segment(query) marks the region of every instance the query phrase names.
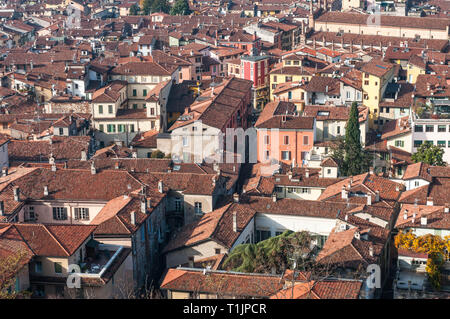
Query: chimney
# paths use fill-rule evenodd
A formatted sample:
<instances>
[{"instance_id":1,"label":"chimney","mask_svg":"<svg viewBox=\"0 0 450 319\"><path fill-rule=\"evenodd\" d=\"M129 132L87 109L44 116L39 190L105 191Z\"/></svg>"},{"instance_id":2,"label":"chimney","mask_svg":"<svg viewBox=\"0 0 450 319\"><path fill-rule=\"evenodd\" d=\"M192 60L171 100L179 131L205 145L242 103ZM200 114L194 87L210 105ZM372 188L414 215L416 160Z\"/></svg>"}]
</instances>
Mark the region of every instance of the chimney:
<instances>
[{"instance_id":1,"label":"chimney","mask_svg":"<svg viewBox=\"0 0 450 319\"><path fill-rule=\"evenodd\" d=\"M370 167L369 170L370 175L373 175L374 173L374 168L372 167Z\"/></svg>"},{"instance_id":2,"label":"chimney","mask_svg":"<svg viewBox=\"0 0 450 319\"><path fill-rule=\"evenodd\" d=\"M141 207L140 205L141 211L141 213L145 214L147 209L147 205L146 207L147 203L146 200L143 198L141 201Z\"/></svg>"},{"instance_id":3,"label":"chimney","mask_svg":"<svg viewBox=\"0 0 450 319\"><path fill-rule=\"evenodd\" d=\"M409 211L405 210L403 215L403 219L406 220L407 220L408 216L407 212Z\"/></svg>"},{"instance_id":4,"label":"chimney","mask_svg":"<svg viewBox=\"0 0 450 319\"><path fill-rule=\"evenodd\" d=\"M51 171L54 172L57 170L56 164L53 163L51 166Z\"/></svg>"},{"instance_id":5,"label":"chimney","mask_svg":"<svg viewBox=\"0 0 450 319\"><path fill-rule=\"evenodd\" d=\"M6 166L5 165L2 169L2 177L6 177L8 174L8 167Z\"/></svg>"},{"instance_id":6,"label":"chimney","mask_svg":"<svg viewBox=\"0 0 450 319\"><path fill-rule=\"evenodd\" d=\"M147 209L151 209L151 198L147 198L146 202L147 200L147 204L145 205L147 205Z\"/></svg>"},{"instance_id":7,"label":"chimney","mask_svg":"<svg viewBox=\"0 0 450 319\"><path fill-rule=\"evenodd\" d=\"M359 240L360 239L360 235L359 231L356 231L354 235L354 238Z\"/></svg>"},{"instance_id":8,"label":"chimney","mask_svg":"<svg viewBox=\"0 0 450 319\"><path fill-rule=\"evenodd\" d=\"M131 225L132 224L134 227L136 224L136 212L134 211L133 210L130 214Z\"/></svg>"},{"instance_id":9,"label":"chimney","mask_svg":"<svg viewBox=\"0 0 450 319\"><path fill-rule=\"evenodd\" d=\"M342 199L348 199L348 192L345 187L346 186L342 186L342 188L341 195Z\"/></svg>"},{"instance_id":10,"label":"chimney","mask_svg":"<svg viewBox=\"0 0 450 319\"><path fill-rule=\"evenodd\" d=\"M44 186L44 196L48 196L49 194L48 190L48 186Z\"/></svg>"},{"instance_id":11,"label":"chimney","mask_svg":"<svg viewBox=\"0 0 450 319\"><path fill-rule=\"evenodd\" d=\"M19 186L18 188L17 186L13 188L14 196L14 200L18 202L20 201L19 190Z\"/></svg>"},{"instance_id":12,"label":"chimney","mask_svg":"<svg viewBox=\"0 0 450 319\"><path fill-rule=\"evenodd\" d=\"M233 200L235 203L239 203L239 194L238 193L234 193L233 196Z\"/></svg>"},{"instance_id":13,"label":"chimney","mask_svg":"<svg viewBox=\"0 0 450 319\"><path fill-rule=\"evenodd\" d=\"M115 162L115 169L118 170L119 168L119 162Z\"/></svg>"},{"instance_id":14,"label":"chimney","mask_svg":"<svg viewBox=\"0 0 450 319\"><path fill-rule=\"evenodd\" d=\"M309 171L308 167L305 171L305 177L308 178L309 178L310 174L309 176Z\"/></svg>"},{"instance_id":15,"label":"chimney","mask_svg":"<svg viewBox=\"0 0 450 319\"><path fill-rule=\"evenodd\" d=\"M137 152L132 152L132 158L137 158Z\"/></svg>"},{"instance_id":16,"label":"chimney","mask_svg":"<svg viewBox=\"0 0 450 319\"><path fill-rule=\"evenodd\" d=\"M163 183L161 179L158 183L158 191L161 193L163 193Z\"/></svg>"},{"instance_id":17,"label":"chimney","mask_svg":"<svg viewBox=\"0 0 450 319\"><path fill-rule=\"evenodd\" d=\"M191 259L189 259L188 264L189 264L189 268L194 268L194 261Z\"/></svg>"},{"instance_id":18,"label":"chimney","mask_svg":"<svg viewBox=\"0 0 450 319\"><path fill-rule=\"evenodd\" d=\"M86 161L87 159L86 151L82 150L84 151L81 151L81 161Z\"/></svg>"},{"instance_id":19,"label":"chimney","mask_svg":"<svg viewBox=\"0 0 450 319\"><path fill-rule=\"evenodd\" d=\"M368 206L372 205L372 197L369 193L367 196L367 204Z\"/></svg>"},{"instance_id":20,"label":"chimney","mask_svg":"<svg viewBox=\"0 0 450 319\"><path fill-rule=\"evenodd\" d=\"M414 207L417 207L418 205L418 198L415 198L414 203Z\"/></svg>"},{"instance_id":21,"label":"chimney","mask_svg":"<svg viewBox=\"0 0 450 319\"><path fill-rule=\"evenodd\" d=\"M375 191L376 195L375 202L379 202L380 200L380 193L377 189L376 193Z\"/></svg>"},{"instance_id":22,"label":"chimney","mask_svg":"<svg viewBox=\"0 0 450 319\"><path fill-rule=\"evenodd\" d=\"M427 217L421 217L421 225L427 225Z\"/></svg>"},{"instance_id":23,"label":"chimney","mask_svg":"<svg viewBox=\"0 0 450 319\"><path fill-rule=\"evenodd\" d=\"M96 169L93 161L91 164L91 174L94 175L96 174Z\"/></svg>"},{"instance_id":24,"label":"chimney","mask_svg":"<svg viewBox=\"0 0 450 319\"><path fill-rule=\"evenodd\" d=\"M399 185L396 185L396 192L399 192L400 190L400 189Z\"/></svg>"},{"instance_id":25,"label":"chimney","mask_svg":"<svg viewBox=\"0 0 450 319\"><path fill-rule=\"evenodd\" d=\"M233 232L237 232L237 216L236 212L233 212Z\"/></svg>"},{"instance_id":26,"label":"chimney","mask_svg":"<svg viewBox=\"0 0 450 319\"><path fill-rule=\"evenodd\" d=\"M373 247L371 245L369 248L369 254L372 258L374 255Z\"/></svg>"},{"instance_id":27,"label":"chimney","mask_svg":"<svg viewBox=\"0 0 450 319\"><path fill-rule=\"evenodd\" d=\"M273 202L276 202L277 201L277 197L275 193L273 195L272 193L272 198Z\"/></svg>"},{"instance_id":28,"label":"chimney","mask_svg":"<svg viewBox=\"0 0 450 319\"><path fill-rule=\"evenodd\" d=\"M444 213L449 213L450 205L449 203L446 203L444 209Z\"/></svg>"},{"instance_id":29,"label":"chimney","mask_svg":"<svg viewBox=\"0 0 450 319\"><path fill-rule=\"evenodd\" d=\"M432 206L434 205L433 198L434 197L427 197L427 201L426 205L428 206Z\"/></svg>"},{"instance_id":30,"label":"chimney","mask_svg":"<svg viewBox=\"0 0 450 319\"><path fill-rule=\"evenodd\" d=\"M0 216L3 216L4 214L4 201L0 201Z\"/></svg>"},{"instance_id":31,"label":"chimney","mask_svg":"<svg viewBox=\"0 0 450 319\"><path fill-rule=\"evenodd\" d=\"M291 182L292 179L292 171L289 171L288 173L288 177Z\"/></svg>"}]
</instances>

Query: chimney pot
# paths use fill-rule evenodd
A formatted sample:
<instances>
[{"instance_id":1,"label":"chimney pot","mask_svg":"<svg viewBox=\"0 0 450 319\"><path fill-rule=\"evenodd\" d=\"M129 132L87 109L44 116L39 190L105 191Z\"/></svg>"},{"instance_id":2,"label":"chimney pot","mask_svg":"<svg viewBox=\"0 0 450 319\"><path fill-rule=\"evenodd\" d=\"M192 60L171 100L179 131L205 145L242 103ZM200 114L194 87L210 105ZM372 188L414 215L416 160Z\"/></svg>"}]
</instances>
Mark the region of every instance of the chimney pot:
<instances>
[{"instance_id":1,"label":"chimney pot","mask_svg":"<svg viewBox=\"0 0 450 319\"><path fill-rule=\"evenodd\" d=\"M18 202L19 200L20 202L19 187L15 186L17 187L14 187L13 192L14 190L14 200Z\"/></svg>"},{"instance_id":2,"label":"chimney pot","mask_svg":"<svg viewBox=\"0 0 450 319\"><path fill-rule=\"evenodd\" d=\"M49 194L48 190L48 186L44 186L44 196L48 196Z\"/></svg>"},{"instance_id":3,"label":"chimney pot","mask_svg":"<svg viewBox=\"0 0 450 319\"><path fill-rule=\"evenodd\" d=\"M134 227L136 224L136 212L134 211L133 210L130 214L131 225L132 224Z\"/></svg>"},{"instance_id":4,"label":"chimney pot","mask_svg":"<svg viewBox=\"0 0 450 319\"><path fill-rule=\"evenodd\" d=\"M427 197L427 206L433 206L434 205L433 198L434 197Z\"/></svg>"},{"instance_id":5,"label":"chimney pot","mask_svg":"<svg viewBox=\"0 0 450 319\"><path fill-rule=\"evenodd\" d=\"M239 195L240 194L236 193L234 194L233 195L233 200L235 203L239 203Z\"/></svg>"},{"instance_id":6,"label":"chimney pot","mask_svg":"<svg viewBox=\"0 0 450 319\"><path fill-rule=\"evenodd\" d=\"M421 225L427 225L427 217L421 217Z\"/></svg>"},{"instance_id":7,"label":"chimney pot","mask_svg":"<svg viewBox=\"0 0 450 319\"><path fill-rule=\"evenodd\" d=\"M276 194L273 194L272 197L273 202L276 202L277 201L277 197Z\"/></svg>"}]
</instances>

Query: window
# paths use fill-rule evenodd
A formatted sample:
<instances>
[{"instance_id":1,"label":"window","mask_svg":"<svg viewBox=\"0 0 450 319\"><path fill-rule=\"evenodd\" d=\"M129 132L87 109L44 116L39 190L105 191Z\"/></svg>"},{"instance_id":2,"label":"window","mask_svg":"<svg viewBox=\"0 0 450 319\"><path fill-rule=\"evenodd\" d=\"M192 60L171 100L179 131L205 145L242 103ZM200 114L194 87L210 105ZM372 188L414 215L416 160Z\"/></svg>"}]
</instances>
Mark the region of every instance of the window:
<instances>
[{"instance_id":1,"label":"window","mask_svg":"<svg viewBox=\"0 0 450 319\"><path fill-rule=\"evenodd\" d=\"M53 207L53 219L56 220L67 220L67 208L63 207Z\"/></svg>"},{"instance_id":2,"label":"window","mask_svg":"<svg viewBox=\"0 0 450 319\"><path fill-rule=\"evenodd\" d=\"M400 140L396 140L395 142L395 146L398 147L404 147L404 141Z\"/></svg>"},{"instance_id":3,"label":"window","mask_svg":"<svg viewBox=\"0 0 450 319\"><path fill-rule=\"evenodd\" d=\"M274 76L273 78L273 82L277 82L277 76Z\"/></svg>"},{"instance_id":4,"label":"window","mask_svg":"<svg viewBox=\"0 0 450 319\"><path fill-rule=\"evenodd\" d=\"M307 136L303 136L303 145L309 145L309 137Z\"/></svg>"},{"instance_id":5,"label":"window","mask_svg":"<svg viewBox=\"0 0 450 319\"><path fill-rule=\"evenodd\" d=\"M40 261L36 261L35 264L35 269L34 269L36 273L41 273L42 271L42 262Z\"/></svg>"},{"instance_id":6,"label":"window","mask_svg":"<svg viewBox=\"0 0 450 319\"><path fill-rule=\"evenodd\" d=\"M182 202L180 198L176 198L175 201L175 211L180 212L184 209L181 208L183 208L182 206Z\"/></svg>"},{"instance_id":7,"label":"window","mask_svg":"<svg viewBox=\"0 0 450 319\"><path fill-rule=\"evenodd\" d=\"M438 132L446 132L446 126L444 125L438 125Z\"/></svg>"},{"instance_id":8,"label":"window","mask_svg":"<svg viewBox=\"0 0 450 319\"><path fill-rule=\"evenodd\" d=\"M133 89L132 93L134 97L137 96L137 90L135 89Z\"/></svg>"},{"instance_id":9,"label":"window","mask_svg":"<svg viewBox=\"0 0 450 319\"><path fill-rule=\"evenodd\" d=\"M292 80L292 76L286 76L285 78L285 82L291 82Z\"/></svg>"},{"instance_id":10,"label":"window","mask_svg":"<svg viewBox=\"0 0 450 319\"><path fill-rule=\"evenodd\" d=\"M364 81L364 85L369 85L369 81L365 80L367 81Z\"/></svg>"},{"instance_id":11,"label":"window","mask_svg":"<svg viewBox=\"0 0 450 319\"><path fill-rule=\"evenodd\" d=\"M103 105L99 105L98 108L98 112L99 114L103 114Z\"/></svg>"},{"instance_id":12,"label":"window","mask_svg":"<svg viewBox=\"0 0 450 319\"><path fill-rule=\"evenodd\" d=\"M78 220L89 220L89 209L87 208L76 208L74 209L75 219Z\"/></svg>"},{"instance_id":13,"label":"window","mask_svg":"<svg viewBox=\"0 0 450 319\"><path fill-rule=\"evenodd\" d=\"M426 125L426 132L434 132L434 125Z\"/></svg>"},{"instance_id":14,"label":"window","mask_svg":"<svg viewBox=\"0 0 450 319\"><path fill-rule=\"evenodd\" d=\"M134 124L131 124L129 125L130 131L131 132L133 133L135 131L134 128Z\"/></svg>"},{"instance_id":15,"label":"window","mask_svg":"<svg viewBox=\"0 0 450 319\"><path fill-rule=\"evenodd\" d=\"M143 96L147 96L147 91L145 88L143 91Z\"/></svg>"},{"instance_id":16,"label":"window","mask_svg":"<svg viewBox=\"0 0 450 319\"><path fill-rule=\"evenodd\" d=\"M28 209L28 220L35 220L36 218L35 213L34 206L29 206Z\"/></svg>"},{"instance_id":17,"label":"window","mask_svg":"<svg viewBox=\"0 0 450 319\"><path fill-rule=\"evenodd\" d=\"M423 142L422 140L414 140L414 147L417 148L421 146Z\"/></svg>"},{"instance_id":18,"label":"window","mask_svg":"<svg viewBox=\"0 0 450 319\"><path fill-rule=\"evenodd\" d=\"M330 175L331 173L331 169L327 169L327 174Z\"/></svg>"},{"instance_id":19,"label":"window","mask_svg":"<svg viewBox=\"0 0 450 319\"><path fill-rule=\"evenodd\" d=\"M136 104L134 104L132 105L133 109L137 109L138 105Z\"/></svg>"},{"instance_id":20,"label":"window","mask_svg":"<svg viewBox=\"0 0 450 319\"><path fill-rule=\"evenodd\" d=\"M183 136L182 138L183 146L186 147L188 146L188 137L187 136Z\"/></svg>"},{"instance_id":21,"label":"window","mask_svg":"<svg viewBox=\"0 0 450 319\"><path fill-rule=\"evenodd\" d=\"M113 114L113 105L108 105L108 112L109 114Z\"/></svg>"},{"instance_id":22,"label":"window","mask_svg":"<svg viewBox=\"0 0 450 319\"><path fill-rule=\"evenodd\" d=\"M290 160L290 153L292 152L288 151L282 151L282 159L285 160Z\"/></svg>"},{"instance_id":23,"label":"window","mask_svg":"<svg viewBox=\"0 0 450 319\"><path fill-rule=\"evenodd\" d=\"M414 130L416 132L423 132L423 125L415 125Z\"/></svg>"},{"instance_id":24,"label":"window","mask_svg":"<svg viewBox=\"0 0 450 319\"><path fill-rule=\"evenodd\" d=\"M64 135L64 129L63 128L59 128L59 135Z\"/></svg>"},{"instance_id":25,"label":"window","mask_svg":"<svg viewBox=\"0 0 450 319\"><path fill-rule=\"evenodd\" d=\"M150 109L150 114L153 115L155 115L155 109L153 108Z\"/></svg>"},{"instance_id":26,"label":"window","mask_svg":"<svg viewBox=\"0 0 450 319\"><path fill-rule=\"evenodd\" d=\"M116 131L116 125L112 124L108 124L107 127L107 132L110 133L115 133Z\"/></svg>"},{"instance_id":27,"label":"window","mask_svg":"<svg viewBox=\"0 0 450 319\"><path fill-rule=\"evenodd\" d=\"M303 194L311 194L311 189L309 188L302 188L301 191Z\"/></svg>"},{"instance_id":28,"label":"window","mask_svg":"<svg viewBox=\"0 0 450 319\"><path fill-rule=\"evenodd\" d=\"M99 126L99 131L104 132L104 126L105 125L101 124Z\"/></svg>"},{"instance_id":29,"label":"window","mask_svg":"<svg viewBox=\"0 0 450 319\"><path fill-rule=\"evenodd\" d=\"M215 250L215 254L217 255L221 253L221 249L220 248L216 248Z\"/></svg>"},{"instance_id":30,"label":"window","mask_svg":"<svg viewBox=\"0 0 450 319\"><path fill-rule=\"evenodd\" d=\"M269 230L256 230L256 242L262 241L271 237L271 231Z\"/></svg>"},{"instance_id":31,"label":"window","mask_svg":"<svg viewBox=\"0 0 450 319\"><path fill-rule=\"evenodd\" d=\"M265 160L269 160L270 156L270 151L266 151L265 154ZM449 144L450 146L450 142L449 140Z\"/></svg>"},{"instance_id":32,"label":"window","mask_svg":"<svg viewBox=\"0 0 450 319\"><path fill-rule=\"evenodd\" d=\"M340 135L341 133L340 126L337 126L337 135Z\"/></svg>"},{"instance_id":33,"label":"window","mask_svg":"<svg viewBox=\"0 0 450 319\"><path fill-rule=\"evenodd\" d=\"M117 129L118 127L118 132L125 132L125 125L123 124L118 124Z\"/></svg>"},{"instance_id":34,"label":"window","mask_svg":"<svg viewBox=\"0 0 450 319\"><path fill-rule=\"evenodd\" d=\"M269 145L270 141L270 136L269 135L265 135L264 137L265 145Z\"/></svg>"},{"instance_id":35,"label":"window","mask_svg":"<svg viewBox=\"0 0 450 319\"><path fill-rule=\"evenodd\" d=\"M203 214L202 209L202 203L200 202L195 202L195 214Z\"/></svg>"},{"instance_id":36,"label":"window","mask_svg":"<svg viewBox=\"0 0 450 319\"><path fill-rule=\"evenodd\" d=\"M444 141L437 141L437 146L444 148L445 148L446 144L446 142Z\"/></svg>"},{"instance_id":37,"label":"window","mask_svg":"<svg viewBox=\"0 0 450 319\"><path fill-rule=\"evenodd\" d=\"M54 269L55 273L59 273L58 274L62 273L62 264L59 262L55 262L54 265Z\"/></svg>"},{"instance_id":38,"label":"window","mask_svg":"<svg viewBox=\"0 0 450 319\"><path fill-rule=\"evenodd\" d=\"M289 136L284 136L284 144L287 145L289 144Z\"/></svg>"}]
</instances>

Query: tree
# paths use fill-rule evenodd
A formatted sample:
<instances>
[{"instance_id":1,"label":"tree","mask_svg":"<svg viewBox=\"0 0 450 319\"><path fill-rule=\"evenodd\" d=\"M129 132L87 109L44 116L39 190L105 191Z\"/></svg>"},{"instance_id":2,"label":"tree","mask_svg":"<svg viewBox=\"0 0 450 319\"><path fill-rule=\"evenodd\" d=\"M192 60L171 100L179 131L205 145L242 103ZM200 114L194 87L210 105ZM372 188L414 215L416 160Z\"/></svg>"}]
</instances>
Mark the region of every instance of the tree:
<instances>
[{"instance_id":1,"label":"tree","mask_svg":"<svg viewBox=\"0 0 450 319\"><path fill-rule=\"evenodd\" d=\"M13 299L22 297L27 296L26 292L13 291L16 281L16 275L29 260L30 254L27 250L23 249L13 253L9 254L5 257L2 256L0 259L0 299Z\"/></svg>"},{"instance_id":2,"label":"tree","mask_svg":"<svg viewBox=\"0 0 450 319\"><path fill-rule=\"evenodd\" d=\"M173 6L170 11L170 14L173 15L189 15L191 12L189 8L189 4L188 4L187 0L176 0L175 4Z\"/></svg>"},{"instance_id":3,"label":"tree","mask_svg":"<svg viewBox=\"0 0 450 319\"><path fill-rule=\"evenodd\" d=\"M347 122L345 138L339 141L332 151L332 158L338 163L341 174L345 176L357 175L367 171L370 166L370 156L363 148L360 141L361 133L359 125L359 115L357 103L353 102L350 111L349 118Z\"/></svg>"},{"instance_id":4,"label":"tree","mask_svg":"<svg viewBox=\"0 0 450 319\"><path fill-rule=\"evenodd\" d=\"M424 142L420 147L417 152L413 154L411 158L415 163L422 162L435 166L447 166L443 159L444 150L440 147L427 142Z\"/></svg>"},{"instance_id":5,"label":"tree","mask_svg":"<svg viewBox=\"0 0 450 319\"><path fill-rule=\"evenodd\" d=\"M158 150L156 150L151 153L151 158L160 158L160 159L165 157L165 155L162 151Z\"/></svg>"},{"instance_id":6,"label":"tree","mask_svg":"<svg viewBox=\"0 0 450 319\"><path fill-rule=\"evenodd\" d=\"M347 175L357 175L368 169L363 166L364 151L362 148L360 140L361 136L359 125L359 114L357 104L356 102L353 102L351 107L350 112L349 118L347 124L345 138L345 156L344 160L347 166Z\"/></svg>"},{"instance_id":7,"label":"tree","mask_svg":"<svg viewBox=\"0 0 450 319\"><path fill-rule=\"evenodd\" d=\"M291 231L286 231L280 235L270 238L255 244L244 244L237 246L224 262L223 267L227 270L231 270L240 272L259 273L270 273L274 272L280 274L286 270L291 268L293 264L293 255L296 259L301 258L305 262L310 256L313 238L308 232L299 232L295 233Z\"/></svg>"},{"instance_id":8,"label":"tree","mask_svg":"<svg viewBox=\"0 0 450 319\"><path fill-rule=\"evenodd\" d=\"M153 0L153 2L151 8L151 13L160 12L168 13L170 9L170 5L168 4L167 0Z\"/></svg>"},{"instance_id":9,"label":"tree","mask_svg":"<svg viewBox=\"0 0 450 319\"><path fill-rule=\"evenodd\" d=\"M144 0L143 3L142 9L145 15L147 15L151 13L153 2L153 0Z\"/></svg>"},{"instance_id":10,"label":"tree","mask_svg":"<svg viewBox=\"0 0 450 319\"><path fill-rule=\"evenodd\" d=\"M139 11L140 11L140 7L136 4L133 4L130 8L130 15L138 15Z\"/></svg>"}]
</instances>

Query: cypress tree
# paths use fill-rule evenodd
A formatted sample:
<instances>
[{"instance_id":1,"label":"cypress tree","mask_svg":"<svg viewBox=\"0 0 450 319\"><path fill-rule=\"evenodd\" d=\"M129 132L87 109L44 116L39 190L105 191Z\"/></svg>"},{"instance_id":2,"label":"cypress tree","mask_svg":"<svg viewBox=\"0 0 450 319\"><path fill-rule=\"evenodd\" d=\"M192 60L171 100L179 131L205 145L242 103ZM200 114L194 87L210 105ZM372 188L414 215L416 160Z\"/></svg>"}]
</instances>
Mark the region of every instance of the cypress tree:
<instances>
[{"instance_id":1,"label":"cypress tree","mask_svg":"<svg viewBox=\"0 0 450 319\"><path fill-rule=\"evenodd\" d=\"M361 133L359 126L359 114L357 104L356 102L353 102L350 112L349 118L347 124L345 138L345 156L344 160L346 169L345 175L358 175L367 170L367 157L362 147L360 139Z\"/></svg>"}]
</instances>

